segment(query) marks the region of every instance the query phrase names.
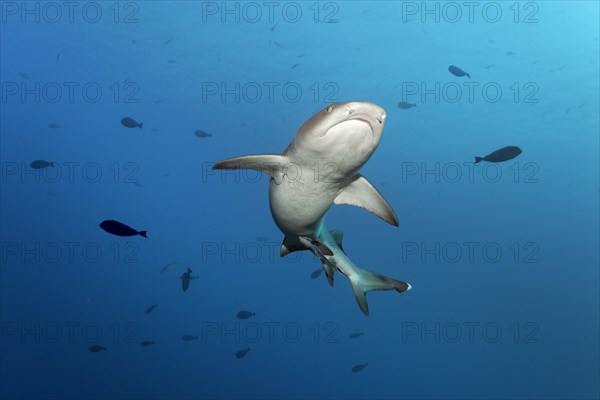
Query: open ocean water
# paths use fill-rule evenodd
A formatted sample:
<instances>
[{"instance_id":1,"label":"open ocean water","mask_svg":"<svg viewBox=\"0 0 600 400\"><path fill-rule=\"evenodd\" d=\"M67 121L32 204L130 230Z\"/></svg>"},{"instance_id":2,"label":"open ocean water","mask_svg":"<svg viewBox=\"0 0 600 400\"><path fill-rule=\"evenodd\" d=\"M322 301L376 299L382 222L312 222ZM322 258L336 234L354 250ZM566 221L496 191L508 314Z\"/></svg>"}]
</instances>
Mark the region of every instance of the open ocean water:
<instances>
[{"instance_id":1,"label":"open ocean water","mask_svg":"<svg viewBox=\"0 0 600 400\"><path fill-rule=\"evenodd\" d=\"M599 298L599 137L599 1L494 1L490 2L384 1L89 1L4 1L0 2L1 147L0 387L1 399L509 399L596 399L600 397ZM254 170L212 170L219 160L249 154L282 154L301 125L315 113L343 109L348 101L371 102L385 109L385 125L379 145L360 170L395 211L400 226L386 223L366 209L334 203L327 214L326 227L343 231L343 250L355 265L411 284L412 290L368 293L369 317L360 312L348 279L337 271L332 289L319 261L331 247L315 238L310 250L279 257L284 236L272 219L269 198L270 177ZM314 148L320 156L314 166L286 170L285 177L301 190L313 176L323 180L354 159L350 152L361 147L345 139L368 126L360 119L339 124L335 141ZM325 189L304 196L291 192L289 215L295 218L316 207ZM316 141L331 137L332 133L310 136Z\"/></svg>"}]
</instances>

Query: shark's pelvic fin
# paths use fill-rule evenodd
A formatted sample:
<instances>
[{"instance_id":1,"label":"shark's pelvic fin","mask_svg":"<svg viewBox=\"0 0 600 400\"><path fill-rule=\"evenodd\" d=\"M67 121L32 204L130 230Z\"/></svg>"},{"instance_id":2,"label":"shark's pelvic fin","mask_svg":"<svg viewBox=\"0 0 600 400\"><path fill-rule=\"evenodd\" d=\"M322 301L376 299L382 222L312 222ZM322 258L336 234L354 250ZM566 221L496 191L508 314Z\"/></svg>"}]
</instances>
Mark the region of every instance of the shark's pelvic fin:
<instances>
[{"instance_id":1,"label":"shark's pelvic fin","mask_svg":"<svg viewBox=\"0 0 600 400\"><path fill-rule=\"evenodd\" d=\"M368 180L358 173L349 184L341 190L334 200L334 204L344 204L356 206L363 208L369 211L390 224L398 226L398 220L392 208Z\"/></svg>"},{"instance_id":2,"label":"shark's pelvic fin","mask_svg":"<svg viewBox=\"0 0 600 400\"><path fill-rule=\"evenodd\" d=\"M307 250L308 248L303 244L298 241L294 240L291 240L286 236L283 241L280 251L280 256L283 257L287 255L296 251Z\"/></svg>"},{"instance_id":3,"label":"shark's pelvic fin","mask_svg":"<svg viewBox=\"0 0 600 400\"><path fill-rule=\"evenodd\" d=\"M288 162L286 157L279 154L261 154L257 155L251 155L243 156L222 160L213 165L212 169L250 169L259 171L272 176L277 184L281 183L283 179L283 172Z\"/></svg>"},{"instance_id":4,"label":"shark's pelvic fin","mask_svg":"<svg viewBox=\"0 0 600 400\"><path fill-rule=\"evenodd\" d=\"M328 281L331 287L333 287L334 281L334 275L335 269L331 261L323 261L323 269L327 278Z\"/></svg>"},{"instance_id":5,"label":"shark's pelvic fin","mask_svg":"<svg viewBox=\"0 0 600 400\"><path fill-rule=\"evenodd\" d=\"M306 248L312 248L315 253L318 256L322 259L326 256L334 256L332 251L322 240L312 238L301 236L300 235L299 240Z\"/></svg>"},{"instance_id":6,"label":"shark's pelvic fin","mask_svg":"<svg viewBox=\"0 0 600 400\"><path fill-rule=\"evenodd\" d=\"M311 249L314 254L320 258L323 264L323 268L327 277L329 283L333 288L333 283L334 273L337 268L334 261L328 259L326 256L333 256L333 253L329 247L325 243L320 240L302 236L298 239L305 247Z\"/></svg>"},{"instance_id":7,"label":"shark's pelvic fin","mask_svg":"<svg viewBox=\"0 0 600 400\"><path fill-rule=\"evenodd\" d=\"M366 270L359 269L357 268L359 273L349 277L358 304L364 314L369 316L368 302L367 304L366 293L370 291L381 290L392 290L394 289L399 292L403 292L410 289L411 285L405 282L396 280L392 278Z\"/></svg>"}]
</instances>

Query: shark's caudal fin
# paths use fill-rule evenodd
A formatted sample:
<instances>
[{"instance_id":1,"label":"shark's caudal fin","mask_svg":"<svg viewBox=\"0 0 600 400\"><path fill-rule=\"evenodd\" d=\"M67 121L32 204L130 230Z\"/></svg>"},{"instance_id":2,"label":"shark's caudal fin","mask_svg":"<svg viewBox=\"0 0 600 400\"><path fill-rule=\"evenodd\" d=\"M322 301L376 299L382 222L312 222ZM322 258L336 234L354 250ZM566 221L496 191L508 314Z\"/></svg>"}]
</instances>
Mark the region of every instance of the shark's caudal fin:
<instances>
[{"instance_id":1,"label":"shark's caudal fin","mask_svg":"<svg viewBox=\"0 0 600 400\"><path fill-rule=\"evenodd\" d=\"M213 165L212 169L248 169L260 171L273 177L277 184L281 183L283 176L283 171L288 162L286 157L278 154L262 154L258 155L250 155L226 159L218 162Z\"/></svg>"},{"instance_id":2,"label":"shark's caudal fin","mask_svg":"<svg viewBox=\"0 0 600 400\"><path fill-rule=\"evenodd\" d=\"M476 164L482 161L484 159L481 157L475 157L475 164Z\"/></svg>"},{"instance_id":3,"label":"shark's caudal fin","mask_svg":"<svg viewBox=\"0 0 600 400\"><path fill-rule=\"evenodd\" d=\"M367 304L366 293L370 291L381 290L395 290L399 292L410 290L411 285L405 282L399 281L386 276L369 271L360 269L357 268L358 274L350 276L349 277L358 304L364 314L369 316L368 302Z\"/></svg>"}]
</instances>

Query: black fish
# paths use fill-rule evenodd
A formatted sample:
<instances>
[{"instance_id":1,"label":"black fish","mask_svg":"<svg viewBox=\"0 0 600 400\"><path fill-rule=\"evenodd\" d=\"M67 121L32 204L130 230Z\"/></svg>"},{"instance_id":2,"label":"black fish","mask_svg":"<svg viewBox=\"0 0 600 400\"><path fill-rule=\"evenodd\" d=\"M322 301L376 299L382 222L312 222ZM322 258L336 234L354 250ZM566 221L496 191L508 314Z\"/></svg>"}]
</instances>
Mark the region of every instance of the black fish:
<instances>
[{"instance_id":1,"label":"black fish","mask_svg":"<svg viewBox=\"0 0 600 400\"><path fill-rule=\"evenodd\" d=\"M312 278L310 279L315 279L319 277L324 269L320 268L311 273L310 277Z\"/></svg>"},{"instance_id":2,"label":"black fish","mask_svg":"<svg viewBox=\"0 0 600 400\"><path fill-rule=\"evenodd\" d=\"M23 78L27 80L30 80L31 79L28 74L27 74L23 72L19 72L19 75Z\"/></svg>"},{"instance_id":3,"label":"black fish","mask_svg":"<svg viewBox=\"0 0 600 400\"><path fill-rule=\"evenodd\" d=\"M52 123L47 125L49 126L47 127L54 129L58 129L62 128L62 126L58 124Z\"/></svg>"},{"instance_id":4,"label":"black fish","mask_svg":"<svg viewBox=\"0 0 600 400\"><path fill-rule=\"evenodd\" d=\"M460 68L456 66L452 65L450 65L448 69L450 73L451 73L456 76L459 77L467 76L470 80L470 74L464 71Z\"/></svg>"},{"instance_id":5,"label":"black fish","mask_svg":"<svg viewBox=\"0 0 600 400\"><path fill-rule=\"evenodd\" d=\"M475 163L478 163L482 161L495 162L500 162L507 161L513 159L523 152L519 147L513 146L508 146L501 149L495 151L484 157L475 157Z\"/></svg>"},{"instance_id":6,"label":"black fish","mask_svg":"<svg viewBox=\"0 0 600 400\"><path fill-rule=\"evenodd\" d=\"M152 305L146 309L145 314L150 314L157 306L157 304L154 304Z\"/></svg>"},{"instance_id":7,"label":"black fish","mask_svg":"<svg viewBox=\"0 0 600 400\"><path fill-rule=\"evenodd\" d=\"M189 267L186 272L184 272L180 278L182 281L182 289L185 293L189 287L190 282L192 279L196 279L199 277L193 277L190 275L192 272L192 271Z\"/></svg>"},{"instance_id":8,"label":"black fish","mask_svg":"<svg viewBox=\"0 0 600 400\"><path fill-rule=\"evenodd\" d=\"M129 117L125 117L121 120L121 124L126 127L130 128L134 128L138 127L141 129L143 125L143 123L139 123L133 119Z\"/></svg>"},{"instance_id":9,"label":"black fish","mask_svg":"<svg viewBox=\"0 0 600 400\"><path fill-rule=\"evenodd\" d=\"M173 64L178 63L174 60L171 59L166 62L169 64Z\"/></svg>"},{"instance_id":10,"label":"black fish","mask_svg":"<svg viewBox=\"0 0 600 400\"><path fill-rule=\"evenodd\" d=\"M271 32L273 32L278 24L278 22L274 24L270 29Z\"/></svg>"},{"instance_id":11,"label":"black fish","mask_svg":"<svg viewBox=\"0 0 600 400\"><path fill-rule=\"evenodd\" d=\"M190 341L197 340L198 338L198 336L186 335L185 334L182 338L182 340L186 341Z\"/></svg>"},{"instance_id":12,"label":"black fish","mask_svg":"<svg viewBox=\"0 0 600 400\"><path fill-rule=\"evenodd\" d=\"M405 101L398 103L398 107L401 109L409 109L413 107L416 107L416 103L412 103L404 102Z\"/></svg>"},{"instance_id":13,"label":"black fish","mask_svg":"<svg viewBox=\"0 0 600 400\"><path fill-rule=\"evenodd\" d=\"M249 346L247 349L238 351L236 353L236 357L237 359L241 359L241 358L245 357L250 350Z\"/></svg>"},{"instance_id":14,"label":"black fish","mask_svg":"<svg viewBox=\"0 0 600 400\"><path fill-rule=\"evenodd\" d=\"M352 368L352 372L355 373L357 373L361 371L367 366L368 366L368 363L364 363L366 364L357 365Z\"/></svg>"},{"instance_id":15,"label":"black fish","mask_svg":"<svg viewBox=\"0 0 600 400\"><path fill-rule=\"evenodd\" d=\"M36 169L41 169L49 167L54 167L54 162L48 162L44 160L35 160L30 164L31 168Z\"/></svg>"},{"instance_id":16,"label":"black fish","mask_svg":"<svg viewBox=\"0 0 600 400\"><path fill-rule=\"evenodd\" d=\"M196 130L194 133L194 135L200 138L212 137L212 134L210 134L201 130Z\"/></svg>"},{"instance_id":17,"label":"black fish","mask_svg":"<svg viewBox=\"0 0 600 400\"><path fill-rule=\"evenodd\" d=\"M105 347L98 345L93 345L88 348L88 349L90 352L95 353L102 351L107 350L107 347Z\"/></svg>"},{"instance_id":18,"label":"black fish","mask_svg":"<svg viewBox=\"0 0 600 400\"><path fill-rule=\"evenodd\" d=\"M131 236L140 235L147 238L147 231L138 231L124 224L117 221L111 220L104 220L99 226L105 231L114 235L121 236Z\"/></svg>"},{"instance_id":19,"label":"black fish","mask_svg":"<svg viewBox=\"0 0 600 400\"><path fill-rule=\"evenodd\" d=\"M237 318L240 319L247 319L253 317L251 316L256 316L256 313L254 312L242 310L237 313Z\"/></svg>"},{"instance_id":20,"label":"black fish","mask_svg":"<svg viewBox=\"0 0 600 400\"><path fill-rule=\"evenodd\" d=\"M350 340L351 339L354 339L359 337L365 334L362 332L356 332L358 333L353 333L349 335Z\"/></svg>"},{"instance_id":21,"label":"black fish","mask_svg":"<svg viewBox=\"0 0 600 400\"><path fill-rule=\"evenodd\" d=\"M301 65L301 63L297 63L295 64L290 68L293 69Z\"/></svg>"},{"instance_id":22,"label":"black fish","mask_svg":"<svg viewBox=\"0 0 600 400\"><path fill-rule=\"evenodd\" d=\"M151 341L144 341L140 343L140 346L143 347L147 347L155 344L155 342Z\"/></svg>"}]
</instances>

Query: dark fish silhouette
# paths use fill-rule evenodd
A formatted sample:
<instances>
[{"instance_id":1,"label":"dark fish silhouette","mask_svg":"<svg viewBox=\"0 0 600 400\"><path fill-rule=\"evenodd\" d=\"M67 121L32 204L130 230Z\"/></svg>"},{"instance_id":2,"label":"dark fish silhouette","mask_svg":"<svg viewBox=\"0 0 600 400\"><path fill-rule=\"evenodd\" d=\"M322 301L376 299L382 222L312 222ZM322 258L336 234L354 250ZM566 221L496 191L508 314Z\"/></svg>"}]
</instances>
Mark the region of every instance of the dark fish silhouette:
<instances>
[{"instance_id":1,"label":"dark fish silhouette","mask_svg":"<svg viewBox=\"0 0 600 400\"><path fill-rule=\"evenodd\" d=\"M464 71L460 68L456 66L452 65L450 65L448 69L450 73L451 73L456 76L459 77L467 76L470 80L470 74Z\"/></svg>"},{"instance_id":2,"label":"dark fish silhouette","mask_svg":"<svg viewBox=\"0 0 600 400\"><path fill-rule=\"evenodd\" d=\"M182 289L184 292L188 290L190 282L192 279L196 279L199 277L192 277L191 275L192 271L189 267L186 272L184 272L180 278L182 281Z\"/></svg>"},{"instance_id":3,"label":"dark fish silhouette","mask_svg":"<svg viewBox=\"0 0 600 400\"><path fill-rule=\"evenodd\" d=\"M368 363L363 364L357 365L352 368L352 372L355 373L357 373L361 371L367 366L368 366Z\"/></svg>"},{"instance_id":4,"label":"dark fish silhouette","mask_svg":"<svg viewBox=\"0 0 600 400\"><path fill-rule=\"evenodd\" d=\"M482 161L495 162L500 162L507 161L513 159L523 152L519 147L513 146L508 146L501 149L495 151L491 153L484 157L475 157L475 163L478 163Z\"/></svg>"},{"instance_id":5,"label":"dark fish silhouette","mask_svg":"<svg viewBox=\"0 0 600 400\"><path fill-rule=\"evenodd\" d=\"M256 241L261 242L265 242L270 241L272 240L268 237L261 236L257 237L256 236Z\"/></svg>"},{"instance_id":6,"label":"dark fish silhouette","mask_svg":"<svg viewBox=\"0 0 600 400\"><path fill-rule=\"evenodd\" d=\"M54 123L50 123L52 124L48 124L48 127L54 129L58 129L62 128L62 126L58 124Z\"/></svg>"},{"instance_id":7,"label":"dark fish silhouette","mask_svg":"<svg viewBox=\"0 0 600 400\"><path fill-rule=\"evenodd\" d=\"M36 169L41 169L49 167L54 167L54 162L50 162L43 160L35 160L30 164L31 168Z\"/></svg>"},{"instance_id":8,"label":"dark fish silhouette","mask_svg":"<svg viewBox=\"0 0 600 400\"><path fill-rule=\"evenodd\" d=\"M200 138L212 137L212 134L210 134L201 130L196 130L194 133L194 135Z\"/></svg>"},{"instance_id":9,"label":"dark fish silhouette","mask_svg":"<svg viewBox=\"0 0 600 400\"><path fill-rule=\"evenodd\" d=\"M248 347L248 348L244 350L240 350L236 352L236 358L239 359L244 358L250 350L250 347Z\"/></svg>"},{"instance_id":10,"label":"dark fish silhouette","mask_svg":"<svg viewBox=\"0 0 600 400\"><path fill-rule=\"evenodd\" d=\"M416 107L416 103L401 102L397 104L400 109L409 109L413 107Z\"/></svg>"},{"instance_id":11,"label":"dark fish silhouette","mask_svg":"<svg viewBox=\"0 0 600 400\"><path fill-rule=\"evenodd\" d=\"M244 310L237 312L237 318L240 319L247 319L253 317L251 316L256 316L256 313L254 312Z\"/></svg>"},{"instance_id":12,"label":"dark fish silhouette","mask_svg":"<svg viewBox=\"0 0 600 400\"><path fill-rule=\"evenodd\" d=\"M169 44L176 38L172 38L167 40L163 43L165 44Z\"/></svg>"},{"instance_id":13,"label":"dark fish silhouette","mask_svg":"<svg viewBox=\"0 0 600 400\"><path fill-rule=\"evenodd\" d=\"M178 63L174 60L171 59L166 62L169 64L173 64Z\"/></svg>"},{"instance_id":14,"label":"dark fish silhouette","mask_svg":"<svg viewBox=\"0 0 600 400\"><path fill-rule=\"evenodd\" d=\"M271 32L273 32L278 24L278 22L274 24L270 29Z\"/></svg>"},{"instance_id":15,"label":"dark fish silhouette","mask_svg":"<svg viewBox=\"0 0 600 400\"><path fill-rule=\"evenodd\" d=\"M99 226L105 231L111 234L119 236L131 236L140 235L147 238L147 231L138 231L124 224L117 221L111 220L104 220Z\"/></svg>"},{"instance_id":16,"label":"dark fish silhouette","mask_svg":"<svg viewBox=\"0 0 600 400\"><path fill-rule=\"evenodd\" d=\"M30 80L31 79L28 74L27 74L24 72L19 72L19 75L23 78L27 80Z\"/></svg>"},{"instance_id":17,"label":"dark fish silhouette","mask_svg":"<svg viewBox=\"0 0 600 400\"><path fill-rule=\"evenodd\" d=\"M140 346L143 347L147 347L155 344L155 342L151 341L144 341L140 343Z\"/></svg>"},{"instance_id":18,"label":"dark fish silhouette","mask_svg":"<svg viewBox=\"0 0 600 400\"><path fill-rule=\"evenodd\" d=\"M88 348L88 349L90 352L95 353L102 351L107 350L107 347L105 347L98 345L93 345Z\"/></svg>"},{"instance_id":19,"label":"dark fish silhouette","mask_svg":"<svg viewBox=\"0 0 600 400\"><path fill-rule=\"evenodd\" d=\"M301 63L298 63L294 64L291 68L291 69L295 69L297 67L301 65Z\"/></svg>"},{"instance_id":20,"label":"dark fish silhouette","mask_svg":"<svg viewBox=\"0 0 600 400\"><path fill-rule=\"evenodd\" d=\"M163 274L167 272L171 269L176 265L178 264L178 260L174 260L166 266L160 271L160 274Z\"/></svg>"},{"instance_id":21,"label":"dark fish silhouette","mask_svg":"<svg viewBox=\"0 0 600 400\"><path fill-rule=\"evenodd\" d=\"M355 332L357 333L353 333L349 335L350 340L351 339L354 339L359 337L365 334L362 332Z\"/></svg>"},{"instance_id":22,"label":"dark fish silhouette","mask_svg":"<svg viewBox=\"0 0 600 400\"><path fill-rule=\"evenodd\" d=\"M320 268L311 273L310 277L312 278L310 279L315 279L319 277L324 269Z\"/></svg>"},{"instance_id":23,"label":"dark fish silhouette","mask_svg":"<svg viewBox=\"0 0 600 400\"><path fill-rule=\"evenodd\" d=\"M198 338L198 336L187 335L183 335L185 336L182 336L182 340L186 341L190 341L197 340Z\"/></svg>"},{"instance_id":24,"label":"dark fish silhouette","mask_svg":"<svg viewBox=\"0 0 600 400\"><path fill-rule=\"evenodd\" d=\"M121 124L126 127L130 128L134 128L138 127L141 129L143 125L143 123L139 123L133 119L129 117L125 117L121 120Z\"/></svg>"},{"instance_id":25,"label":"dark fish silhouette","mask_svg":"<svg viewBox=\"0 0 600 400\"><path fill-rule=\"evenodd\" d=\"M145 314L150 314L157 306L157 304L154 304L152 305L146 309Z\"/></svg>"}]
</instances>

